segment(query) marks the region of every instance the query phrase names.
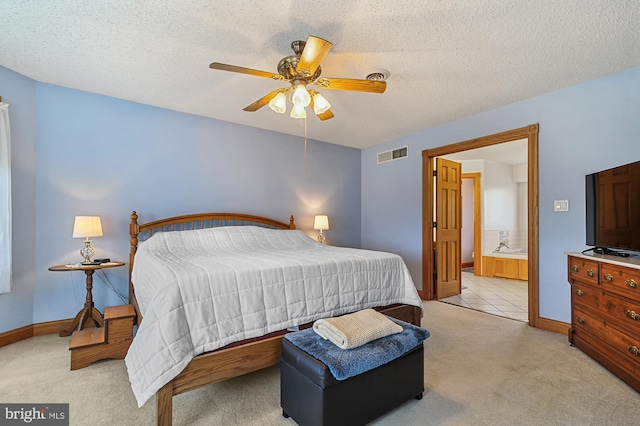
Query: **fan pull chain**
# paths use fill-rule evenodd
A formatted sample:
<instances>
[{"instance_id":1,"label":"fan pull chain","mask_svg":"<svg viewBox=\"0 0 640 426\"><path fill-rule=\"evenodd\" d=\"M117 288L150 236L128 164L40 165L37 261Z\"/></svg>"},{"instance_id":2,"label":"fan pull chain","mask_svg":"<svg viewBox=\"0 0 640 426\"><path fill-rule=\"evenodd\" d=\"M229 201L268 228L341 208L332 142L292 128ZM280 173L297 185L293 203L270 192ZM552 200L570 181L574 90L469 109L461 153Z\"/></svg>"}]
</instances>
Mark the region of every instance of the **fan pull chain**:
<instances>
[{"instance_id":1,"label":"fan pull chain","mask_svg":"<svg viewBox=\"0 0 640 426\"><path fill-rule=\"evenodd\" d=\"M307 117L304 117L304 161L303 159L304 165L304 170L306 173L307 168L307 164L306 160L307 154Z\"/></svg>"}]
</instances>

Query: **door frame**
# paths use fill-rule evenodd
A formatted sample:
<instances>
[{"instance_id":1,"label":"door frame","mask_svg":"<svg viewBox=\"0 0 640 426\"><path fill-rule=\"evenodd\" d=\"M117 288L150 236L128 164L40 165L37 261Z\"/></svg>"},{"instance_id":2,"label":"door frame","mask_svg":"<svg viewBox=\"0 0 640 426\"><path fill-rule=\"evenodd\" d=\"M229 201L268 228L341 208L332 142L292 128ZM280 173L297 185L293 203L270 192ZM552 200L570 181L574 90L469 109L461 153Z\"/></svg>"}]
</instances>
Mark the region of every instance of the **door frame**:
<instances>
[{"instance_id":1,"label":"door frame","mask_svg":"<svg viewBox=\"0 0 640 426\"><path fill-rule=\"evenodd\" d=\"M482 200L481 191L481 180L482 174L479 172L471 172L469 173L462 173L462 179L472 179L473 183L473 190L474 196L472 210L473 208L473 228L474 238L473 245L474 257L473 261L474 265L474 276L481 276L481 247L482 242L480 226L481 220L481 208L480 208ZM480 259L476 258L478 254L480 254Z\"/></svg>"},{"instance_id":2,"label":"door frame","mask_svg":"<svg viewBox=\"0 0 640 426\"><path fill-rule=\"evenodd\" d=\"M434 266L434 245L433 216L435 200L433 198L433 184L434 158L440 156L526 138L528 142L528 184L528 254L529 260L528 283L528 308L529 324L534 327L539 327L539 305L538 212L538 139L539 123L499 133L427 150L422 151L423 186L422 191L423 219L422 288L421 295L426 301L435 299Z\"/></svg>"}]
</instances>

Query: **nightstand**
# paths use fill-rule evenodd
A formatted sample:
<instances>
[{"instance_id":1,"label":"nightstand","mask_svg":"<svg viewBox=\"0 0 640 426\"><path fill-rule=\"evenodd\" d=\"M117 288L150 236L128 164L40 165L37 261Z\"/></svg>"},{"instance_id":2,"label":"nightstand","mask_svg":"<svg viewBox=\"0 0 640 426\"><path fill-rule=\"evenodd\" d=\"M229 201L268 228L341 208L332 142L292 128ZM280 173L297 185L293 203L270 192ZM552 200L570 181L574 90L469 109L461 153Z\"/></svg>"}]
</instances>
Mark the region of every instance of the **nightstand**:
<instances>
[{"instance_id":1,"label":"nightstand","mask_svg":"<svg viewBox=\"0 0 640 426\"><path fill-rule=\"evenodd\" d=\"M86 275L86 298L84 306L78 313L74 319L70 327L67 329L60 331L59 336L63 337L71 335L74 331L84 329L87 322L93 322L94 327L102 327L104 323L102 314L95 308L92 298L92 293L93 275L96 270L124 266L125 262L105 262L107 263L95 264L59 265L54 266L47 268L51 271L83 271Z\"/></svg>"}]
</instances>

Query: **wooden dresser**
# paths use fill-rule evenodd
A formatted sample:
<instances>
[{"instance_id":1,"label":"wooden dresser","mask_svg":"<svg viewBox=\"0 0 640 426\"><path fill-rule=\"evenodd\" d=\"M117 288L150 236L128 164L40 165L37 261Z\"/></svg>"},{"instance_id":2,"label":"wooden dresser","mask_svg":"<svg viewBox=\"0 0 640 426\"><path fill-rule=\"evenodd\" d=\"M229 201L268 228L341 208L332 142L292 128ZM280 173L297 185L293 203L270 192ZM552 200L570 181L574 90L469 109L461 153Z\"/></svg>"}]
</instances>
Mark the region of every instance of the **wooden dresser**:
<instances>
[{"instance_id":1,"label":"wooden dresser","mask_svg":"<svg viewBox=\"0 0 640 426\"><path fill-rule=\"evenodd\" d=\"M590 356L640 393L640 259L636 256L627 258L605 255L568 253L568 279L571 286L571 307L572 321L569 333L569 342Z\"/></svg>"}]
</instances>

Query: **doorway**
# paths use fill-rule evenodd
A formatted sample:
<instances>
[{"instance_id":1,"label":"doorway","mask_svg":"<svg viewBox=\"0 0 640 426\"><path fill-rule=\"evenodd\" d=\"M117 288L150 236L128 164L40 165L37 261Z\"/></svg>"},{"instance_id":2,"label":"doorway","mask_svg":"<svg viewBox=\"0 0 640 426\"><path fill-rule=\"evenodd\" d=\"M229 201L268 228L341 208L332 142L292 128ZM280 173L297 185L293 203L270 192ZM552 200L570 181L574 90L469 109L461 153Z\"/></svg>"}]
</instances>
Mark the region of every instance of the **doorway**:
<instances>
[{"instance_id":1,"label":"doorway","mask_svg":"<svg viewBox=\"0 0 640 426\"><path fill-rule=\"evenodd\" d=\"M538 286L538 133L539 124L534 124L529 126L433 149L423 151L423 289L420 295L427 300L432 300L439 297L436 289L436 267L439 254L435 251L434 232L434 213L435 201L433 196L434 172L434 158L441 156L502 143L510 142L520 139L527 139L527 174L528 178L527 189L528 200L527 205L527 241L529 261L528 276L528 323L534 327L539 327Z\"/></svg>"}]
</instances>

